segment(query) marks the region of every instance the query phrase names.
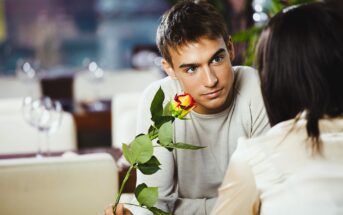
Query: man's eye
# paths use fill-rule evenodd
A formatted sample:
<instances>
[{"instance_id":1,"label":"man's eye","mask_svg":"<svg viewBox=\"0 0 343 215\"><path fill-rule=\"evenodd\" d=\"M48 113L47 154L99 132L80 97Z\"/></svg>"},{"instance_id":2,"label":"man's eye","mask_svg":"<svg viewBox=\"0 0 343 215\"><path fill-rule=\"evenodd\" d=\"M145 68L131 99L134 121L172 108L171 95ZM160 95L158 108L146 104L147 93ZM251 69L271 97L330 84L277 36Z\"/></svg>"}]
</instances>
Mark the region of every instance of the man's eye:
<instances>
[{"instance_id":1,"label":"man's eye","mask_svg":"<svg viewBox=\"0 0 343 215\"><path fill-rule=\"evenodd\" d=\"M212 59L212 63L217 63L221 62L224 58L224 56L220 55L217 56Z\"/></svg>"},{"instance_id":2,"label":"man's eye","mask_svg":"<svg viewBox=\"0 0 343 215\"><path fill-rule=\"evenodd\" d=\"M194 73L195 72L197 68L194 66L190 67L188 67L185 71L190 74Z\"/></svg>"}]
</instances>

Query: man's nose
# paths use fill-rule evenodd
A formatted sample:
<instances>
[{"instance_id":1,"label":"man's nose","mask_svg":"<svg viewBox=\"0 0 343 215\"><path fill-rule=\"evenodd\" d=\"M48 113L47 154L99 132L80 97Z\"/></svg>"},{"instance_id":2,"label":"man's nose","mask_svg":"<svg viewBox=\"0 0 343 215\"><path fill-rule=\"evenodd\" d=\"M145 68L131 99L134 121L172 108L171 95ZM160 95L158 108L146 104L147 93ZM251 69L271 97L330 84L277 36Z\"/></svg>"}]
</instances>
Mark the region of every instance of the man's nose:
<instances>
[{"instance_id":1,"label":"man's nose","mask_svg":"<svg viewBox=\"0 0 343 215\"><path fill-rule=\"evenodd\" d=\"M213 87L218 83L218 79L215 72L209 67L205 67L207 68L204 68L204 78L205 86L208 87Z\"/></svg>"}]
</instances>

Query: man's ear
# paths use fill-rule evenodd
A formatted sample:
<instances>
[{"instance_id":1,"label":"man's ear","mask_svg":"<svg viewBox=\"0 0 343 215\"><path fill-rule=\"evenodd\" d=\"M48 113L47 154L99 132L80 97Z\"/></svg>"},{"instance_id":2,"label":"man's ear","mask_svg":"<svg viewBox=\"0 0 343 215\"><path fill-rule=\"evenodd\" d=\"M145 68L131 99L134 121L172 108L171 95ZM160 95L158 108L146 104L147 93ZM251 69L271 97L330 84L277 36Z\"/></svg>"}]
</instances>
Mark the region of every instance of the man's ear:
<instances>
[{"instance_id":1,"label":"man's ear","mask_svg":"<svg viewBox=\"0 0 343 215\"><path fill-rule=\"evenodd\" d=\"M173 69L172 65L171 65L163 58L161 62L162 64L162 66L164 70L171 78L176 80L177 79L175 73L174 69Z\"/></svg>"},{"instance_id":2,"label":"man's ear","mask_svg":"<svg viewBox=\"0 0 343 215\"><path fill-rule=\"evenodd\" d=\"M230 61L232 62L235 58L235 52L231 36L230 35L226 42L226 44L230 57Z\"/></svg>"}]
</instances>

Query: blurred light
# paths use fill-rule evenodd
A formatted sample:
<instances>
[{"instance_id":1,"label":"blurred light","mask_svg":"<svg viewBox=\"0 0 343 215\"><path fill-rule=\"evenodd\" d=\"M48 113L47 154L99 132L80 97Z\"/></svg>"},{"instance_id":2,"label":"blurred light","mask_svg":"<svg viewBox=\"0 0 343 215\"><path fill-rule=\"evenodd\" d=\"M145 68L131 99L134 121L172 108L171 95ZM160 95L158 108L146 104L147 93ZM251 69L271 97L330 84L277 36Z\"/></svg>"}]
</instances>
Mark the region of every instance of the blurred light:
<instances>
[{"instance_id":1,"label":"blurred light","mask_svg":"<svg viewBox=\"0 0 343 215\"><path fill-rule=\"evenodd\" d=\"M158 56L154 59L154 65L158 67L159 69L162 65L162 57Z\"/></svg>"},{"instance_id":2,"label":"blurred light","mask_svg":"<svg viewBox=\"0 0 343 215\"><path fill-rule=\"evenodd\" d=\"M90 71L96 71L98 67L96 63L97 62L92 61L89 65L88 67Z\"/></svg>"},{"instance_id":3,"label":"blurred light","mask_svg":"<svg viewBox=\"0 0 343 215\"><path fill-rule=\"evenodd\" d=\"M253 20L258 23L265 22L268 20L268 17L266 13L262 12L255 12L253 15Z\"/></svg>"},{"instance_id":4,"label":"blurred light","mask_svg":"<svg viewBox=\"0 0 343 215\"><path fill-rule=\"evenodd\" d=\"M258 12L262 12L263 8L262 5L258 4L257 3L254 7L255 11Z\"/></svg>"},{"instance_id":5,"label":"blurred light","mask_svg":"<svg viewBox=\"0 0 343 215\"><path fill-rule=\"evenodd\" d=\"M25 62L23 66L23 70L26 72L30 70L31 69L31 65L27 62Z\"/></svg>"},{"instance_id":6,"label":"blurred light","mask_svg":"<svg viewBox=\"0 0 343 215\"><path fill-rule=\"evenodd\" d=\"M256 22L260 22L261 18L259 13L254 13L253 16L253 20Z\"/></svg>"}]
</instances>

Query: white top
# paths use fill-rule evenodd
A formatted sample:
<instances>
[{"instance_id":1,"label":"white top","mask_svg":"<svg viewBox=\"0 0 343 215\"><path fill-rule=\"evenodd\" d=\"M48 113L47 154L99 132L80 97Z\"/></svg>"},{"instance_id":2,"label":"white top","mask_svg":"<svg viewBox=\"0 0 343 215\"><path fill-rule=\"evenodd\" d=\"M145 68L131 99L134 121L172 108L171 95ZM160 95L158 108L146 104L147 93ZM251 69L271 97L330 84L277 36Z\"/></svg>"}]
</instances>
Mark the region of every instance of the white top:
<instances>
[{"instance_id":1,"label":"white top","mask_svg":"<svg viewBox=\"0 0 343 215\"><path fill-rule=\"evenodd\" d=\"M297 122L290 120L277 124L263 136L248 140L240 139L237 149L233 155L226 175L223 184L219 190L219 198L212 215L246 215L250 214L273 215L304 215L308 214L315 215L334 215L343 214L343 118L320 120L321 138L323 142L322 155L312 153L307 142L306 121L303 117Z\"/></svg>"},{"instance_id":2,"label":"white top","mask_svg":"<svg viewBox=\"0 0 343 215\"><path fill-rule=\"evenodd\" d=\"M154 148L154 153L161 163L161 170L152 175L143 175L138 170L137 177L137 184L145 183L149 186L155 186L159 187L159 199L156 206L166 211L173 212L173 214L209 214L217 198L217 190L223 180L229 161L231 155L236 148L237 140L240 136L251 137L256 136L269 129L269 125L261 96L258 76L255 70L249 67L234 67L235 79L233 87L234 91L234 98L232 103L229 108L220 113L209 115L199 114L193 111L188 116L189 120L176 120L174 124L174 141L179 142L183 142L200 146L207 146L207 148L198 150L174 150L172 153L163 148ZM176 93L182 92L179 82L168 77L150 85L144 93L140 105L138 117L138 133L146 132L151 124L150 115L150 102L158 89L161 85L167 99L172 99ZM135 210L136 208L131 208L134 214L143 214L147 211Z\"/></svg>"}]
</instances>

